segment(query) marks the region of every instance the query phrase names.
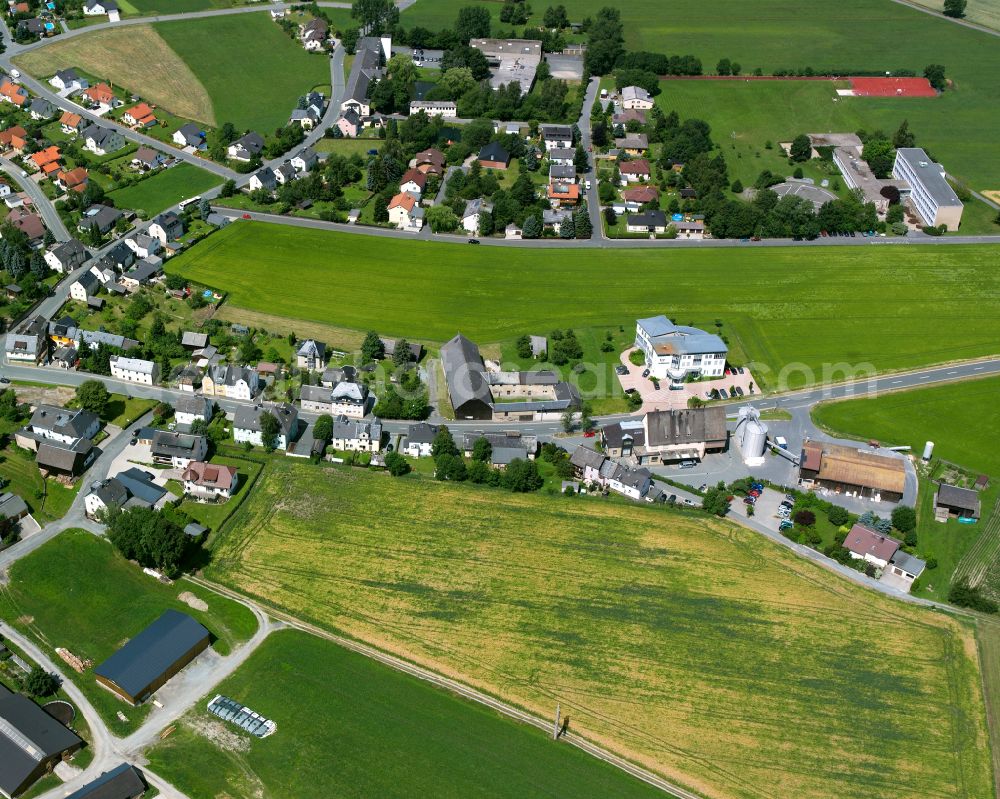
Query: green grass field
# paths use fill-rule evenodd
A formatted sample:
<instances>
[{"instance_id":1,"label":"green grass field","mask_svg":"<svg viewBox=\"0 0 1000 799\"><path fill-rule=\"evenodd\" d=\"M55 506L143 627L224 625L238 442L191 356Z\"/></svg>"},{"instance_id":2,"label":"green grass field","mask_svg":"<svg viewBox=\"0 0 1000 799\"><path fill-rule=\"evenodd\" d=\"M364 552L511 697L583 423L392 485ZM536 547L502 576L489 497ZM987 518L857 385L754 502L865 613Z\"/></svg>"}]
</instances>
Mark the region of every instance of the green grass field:
<instances>
[{"instance_id":1,"label":"green grass field","mask_svg":"<svg viewBox=\"0 0 1000 799\"><path fill-rule=\"evenodd\" d=\"M559 797L654 797L662 794L570 746L554 743L540 731L514 723L486 709L323 640L297 631L284 631L271 636L248 662L217 689L277 722L277 732L263 741L243 736L248 751L234 751L211 745L199 731L222 724L199 704L172 735L147 754L154 770L191 796L281 796L290 799L324 799L328 797Z\"/></svg>"},{"instance_id":2,"label":"green grass field","mask_svg":"<svg viewBox=\"0 0 1000 799\"><path fill-rule=\"evenodd\" d=\"M1000 416L995 412L1000 389L1000 378L994 377L889 393L870 399L861 399L823 404L813 410L813 419L824 428L861 439L875 438L890 445L910 445L916 454L920 455L927 440L934 440L934 456L1000 478L1000 454L995 447L985 444L1000 439Z\"/></svg>"},{"instance_id":3,"label":"green grass field","mask_svg":"<svg viewBox=\"0 0 1000 799\"><path fill-rule=\"evenodd\" d=\"M0 618L33 637L58 663L55 647L64 647L83 658L91 658L95 667L169 608L181 610L205 625L215 637L214 648L224 655L238 642L248 639L256 631L256 619L245 607L184 580L167 586L143 574L141 570L115 553L110 544L82 530L68 530L15 564L10 571L10 582L0 590ZM67 668L66 673L73 677L117 735L135 728L149 708L130 708L97 684L90 670L78 675ZM208 603L208 611L196 611L177 597L186 590ZM130 721L122 723L114 714L123 709Z\"/></svg>"},{"instance_id":4,"label":"green grass field","mask_svg":"<svg viewBox=\"0 0 1000 799\"><path fill-rule=\"evenodd\" d=\"M216 120L221 124L231 120L239 129L250 128L266 135L286 123L298 97L317 85L330 84L329 60L321 55L311 55L289 37L265 13L255 14L240 14L186 21L156 23L153 28L193 71L212 99Z\"/></svg>"},{"instance_id":5,"label":"green grass field","mask_svg":"<svg viewBox=\"0 0 1000 799\"><path fill-rule=\"evenodd\" d=\"M1000 172L969 161L963 170L963 158L973 157L965 136L957 136L948 121L965 102L958 91L933 99L837 98L834 83L827 81L728 81L670 80L661 82L662 93L655 100L665 111L676 110L681 118L698 117L710 123L714 139L724 152L731 177L750 186L764 168L780 174L791 174L792 169L778 144L802 133L848 132L881 129L891 133L907 118L920 146L925 146L954 173L963 175L974 187L988 189L1000 184ZM1000 233L993 221L995 212L981 216L970 210L961 232ZM994 119L984 113L984 126L975 133L980 147L989 147ZM831 163L831 174L810 173L807 177L843 180ZM765 146L770 140L772 149Z\"/></svg>"},{"instance_id":6,"label":"green grass field","mask_svg":"<svg viewBox=\"0 0 1000 799\"><path fill-rule=\"evenodd\" d=\"M221 183L218 177L189 163L181 163L144 180L135 185L112 191L109 196L114 200L117 207L144 211L147 217L153 216L185 199L196 195Z\"/></svg>"},{"instance_id":7,"label":"green grass field","mask_svg":"<svg viewBox=\"0 0 1000 799\"><path fill-rule=\"evenodd\" d=\"M861 399L820 405L813 412L814 420L828 430L862 439L875 438L890 445L909 445L918 456L929 439L935 442L934 457L960 465L974 474L983 473L992 476L991 487L981 494L983 520L977 525L959 524L954 518L943 523L935 522L933 511L934 479L941 479L943 467L935 462L921 481L918 503L918 552L922 558L936 558L938 569L926 573L915 593L937 599L945 599L954 574L979 573L987 587L1000 586L1000 530L993 509L1000 493L1000 457L990 442L1000 439L1000 418L995 411L1000 379L993 377L887 394L871 399Z\"/></svg>"},{"instance_id":8,"label":"green grass field","mask_svg":"<svg viewBox=\"0 0 1000 799\"><path fill-rule=\"evenodd\" d=\"M235 223L167 264L167 270L228 292L231 305L276 315L422 340L445 341L459 331L482 344L555 328L632 327L636 318L662 312L678 321L712 326L720 317L733 346L745 353L761 383L771 388L806 384L808 377L795 364L811 369L819 380L824 364L870 364L883 371L996 353L999 330L1000 275L995 268L995 250L984 246L777 248L635 251L619 257L597 248L562 253L526 248L495 249L433 242L393 240L256 223ZM871 347L872 324L878 324L879 347ZM261 290L284 274L281 290ZM929 326L949 333L928 338ZM350 252L350 260L337 258L337 252Z\"/></svg>"},{"instance_id":9,"label":"green grass field","mask_svg":"<svg viewBox=\"0 0 1000 799\"><path fill-rule=\"evenodd\" d=\"M134 16L138 15L147 16L193 12L218 8L228 8L237 4L231 0L123 0L122 7L127 11L129 16Z\"/></svg>"},{"instance_id":10,"label":"green grass field","mask_svg":"<svg viewBox=\"0 0 1000 799\"><path fill-rule=\"evenodd\" d=\"M395 480L383 474L275 460L215 544L208 576L314 621L438 670L547 716L559 701L573 729L710 797L810 796L815 799L912 795L984 796L993 789L981 694L970 631L946 616L906 606L835 577L751 532L698 514L583 498L509 494L499 490L447 484L415 476Z\"/></svg>"}]
</instances>

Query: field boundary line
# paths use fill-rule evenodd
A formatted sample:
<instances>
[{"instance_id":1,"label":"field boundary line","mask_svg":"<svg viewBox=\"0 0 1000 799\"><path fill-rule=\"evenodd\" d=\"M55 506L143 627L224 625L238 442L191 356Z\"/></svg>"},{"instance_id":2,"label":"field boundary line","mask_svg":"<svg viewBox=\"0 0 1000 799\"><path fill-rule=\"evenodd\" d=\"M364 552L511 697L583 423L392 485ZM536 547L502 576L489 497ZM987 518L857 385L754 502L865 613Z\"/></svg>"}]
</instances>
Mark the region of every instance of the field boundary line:
<instances>
[{"instance_id":1,"label":"field boundary line","mask_svg":"<svg viewBox=\"0 0 1000 799\"><path fill-rule=\"evenodd\" d=\"M967 577L971 587L976 587L981 583L988 569L996 560L1000 547L1000 498L998 498L989 520L984 529L971 548L967 551L954 570L952 579L953 583Z\"/></svg>"},{"instance_id":2,"label":"field boundary line","mask_svg":"<svg viewBox=\"0 0 1000 799\"><path fill-rule=\"evenodd\" d=\"M227 587L194 575L188 575L188 579L235 601L257 606L259 610L286 624L291 628L329 641L342 647L451 692L463 698L479 703L516 721L527 724L550 734L553 728L553 721L544 719L462 683L438 674L431 670L392 655L359 641L333 633L314 624L304 621L267 603L261 603ZM691 792L605 749L575 733L565 732L559 738L593 756L678 799L704 799L699 795Z\"/></svg>"}]
</instances>

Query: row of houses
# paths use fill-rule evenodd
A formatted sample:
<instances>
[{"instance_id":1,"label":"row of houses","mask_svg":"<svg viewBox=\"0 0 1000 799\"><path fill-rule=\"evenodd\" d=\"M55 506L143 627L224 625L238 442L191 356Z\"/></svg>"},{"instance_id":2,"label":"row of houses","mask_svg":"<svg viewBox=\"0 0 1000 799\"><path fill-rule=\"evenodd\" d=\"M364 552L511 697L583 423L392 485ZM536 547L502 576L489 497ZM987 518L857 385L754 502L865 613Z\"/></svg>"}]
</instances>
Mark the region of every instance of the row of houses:
<instances>
[{"instance_id":1,"label":"row of houses","mask_svg":"<svg viewBox=\"0 0 1000 799\"><path fill-rule=\"evenodd\" d=\"M580 446L571 455L570 462L573 466L575 476L588 485L596 485L603 489L613 491L634 500L657 501L665 501L666 493L658 486L654 484L651 472L642 467L636 468L618 463L607 455L586 446Z\"/></svg>"},{"instance_id":2,"label":"row of houses","mask_svg":"<svg viewBox=\"0 0 1000 799\"><path fill-rule=\"evenodd\" d=\"M490 465L502 470L515 459L534 460L538 450L538 440L537 436L516 431L472 431L463 433L462 438L456 443L465 458L471 458L476 444L481 439L486 439L491 446ZM410 425L404 441L400 446L400 452L415 458L432 456L433 443L442 426L422 422Z\"/></svg>"}]
</instances>

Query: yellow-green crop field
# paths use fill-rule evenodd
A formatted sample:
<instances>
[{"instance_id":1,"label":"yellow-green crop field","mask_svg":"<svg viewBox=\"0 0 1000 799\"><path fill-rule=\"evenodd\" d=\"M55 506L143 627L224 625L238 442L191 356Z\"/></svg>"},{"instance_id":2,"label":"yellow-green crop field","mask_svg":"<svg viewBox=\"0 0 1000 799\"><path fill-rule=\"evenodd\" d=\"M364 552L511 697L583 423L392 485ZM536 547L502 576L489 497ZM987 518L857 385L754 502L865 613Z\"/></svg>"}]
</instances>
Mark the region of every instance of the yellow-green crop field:
<instances>
[{"instance_id":1,"label":"yellow-green crop field","mask_svg":"<svg viewBox=\"0 0 1000 799\"><path fill-rule=\"evenodd\" d=\"M985 797L993 794L989 746L975 640L970 627L943 614L908 606L837 578L746 530L701 515L589 498L509 494L498 490L275 460L216 540L208 576L299 616L381 647L548 717L559 702L572 729L709 797L802 797L838 799L892 797Z\"/></svg>"}]
</instances>

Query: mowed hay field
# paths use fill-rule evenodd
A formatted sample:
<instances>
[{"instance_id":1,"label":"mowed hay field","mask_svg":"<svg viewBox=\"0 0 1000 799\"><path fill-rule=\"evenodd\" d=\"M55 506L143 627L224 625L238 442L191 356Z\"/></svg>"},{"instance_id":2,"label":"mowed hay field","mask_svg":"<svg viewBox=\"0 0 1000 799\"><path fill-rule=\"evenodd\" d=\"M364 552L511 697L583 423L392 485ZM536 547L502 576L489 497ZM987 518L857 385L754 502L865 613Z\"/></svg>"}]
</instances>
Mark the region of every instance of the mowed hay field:
<instances>
[{"instance_id":1,"label":"mowed hay field","mask_svg":"<svg viewBox=\"0 0 1000 799\"><path fill-rule=\"evenodd\" d=\"M215 117L218 123L233 122L238 129L251 128L265 135L285 124L299 97L315 87L330 84L329 59L324 55L307 53L297 41L290 39L266 12L237 14L202 19L156 23L156 30L173 50L190 66L212 99Z\"/></svg>"},{"instance_id":2,"label":"mowed hay field","mask_svg":"<svg viewBox=\"0 0 1000 799\"><path fill-rule=\"evenodd\" d=\"M823 364L871 365L883 371L998 353L1000 336L1000 275L995 248L984 246L903 246L758 248L606 251L597 248L565 251L400 240L238 221L167 263L167 270L229 293L228 304L274 315L428 341L446 341L459 331L481 344L510 339L533 330L634 325L635 318L664 313L680 323L694 321L708 325L721 318L732 341L746 353L762 386L792 388L822 377ZM268 289L280 281L281 292ZM813 378L797 365L813 370Z\"/></svg>"},{"instance_id":3,"label":"mowed hay field","mask_svg":"<svg viewBox=\"0 0 1000 799\"><path fill-rule=\"evenodd\" d=\"M287 36L264 11L124 27L81 35L40 48L17 59L18 65L33 74L46 78L62 67L76 66L102 78L111 80L181 116L215 127L229 120L240 130L252 128L265 135L285 123L299 96L316 87L330 84L329 59L309 53Z\"/></svg>"},{"instance_id":4,"label":"mowed hay field","mask_svg":"<svg viewBox=\"0 0 1000 799\"><path fill-rule=\"evenodd\" d=\"M20 68L40 78L48 78L61 68L78 67L91 74L124 86L176 115L212 126L216 124L211 98L192 70L149 24L103 30L60 40L19 56L15 60Z\"/></svg>"},{"instance_id":5,"label":"mowed hay field","mask_svg":"<svg viewBox=\"0 0 1000 799\"><path fill-rule=\"evenodd\" d=\"M277 723L277 732L264 740L254 739L224 725L204 708L214 692L182 719L178 728L146 755L155 771L192 797L281 797L285 799L328 799L332 797L452 797L492 799L539 797L654 799L664 794L572 746L553 743L547 733L512 721L488 709L327 641L295 630L273 633L239 670L216 689ZM240 741L240 746L223 747L221 740ZM225 738L214 733L225 728Z\"/></svg>"},{"instance_id":6,"label":"mowed hay field","mask_svg":"<svg viewBox=\"0 0 1000 799\"><path fill-rule=\"evenodd\" d=\"M311 621L328 626L464 681L548 717L559 702L573 729L710 797L822 797L986 796L992 793L990 759L974 640L969 629L946 616L901 604L841 580L744 529L697 514L591 499L525 495L373 473L275 461L214 544L208 576Z\"/></svg>"}]
</instances>

